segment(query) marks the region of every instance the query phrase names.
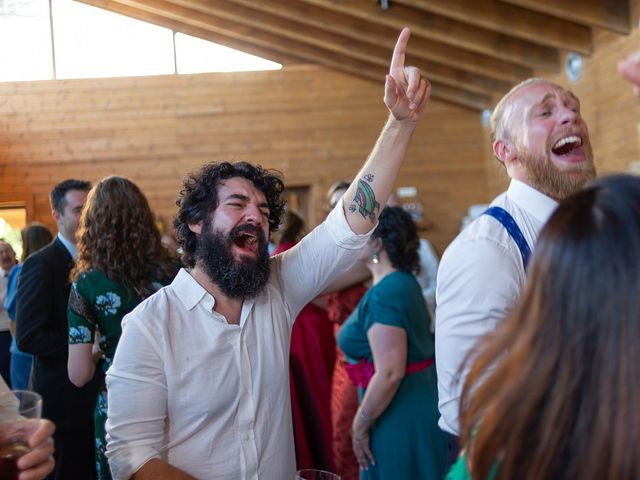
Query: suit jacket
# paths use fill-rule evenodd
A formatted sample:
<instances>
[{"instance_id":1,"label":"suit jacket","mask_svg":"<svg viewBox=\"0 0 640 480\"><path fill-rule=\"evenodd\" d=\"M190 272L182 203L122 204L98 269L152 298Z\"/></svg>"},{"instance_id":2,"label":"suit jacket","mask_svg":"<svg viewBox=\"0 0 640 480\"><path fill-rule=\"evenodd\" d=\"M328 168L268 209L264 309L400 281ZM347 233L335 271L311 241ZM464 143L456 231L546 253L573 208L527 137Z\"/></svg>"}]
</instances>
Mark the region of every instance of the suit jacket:
<instances>
[{"instance_id":1,"label":"suit jacket","mask_svg":"<svg viewBox=\"0 0 640 480\"><path fill-rule=\"evenodd\" d=\"M20 276L17 297L17 310L16 317L17 325L16 338L19 349L34 355L33 372L33 389L43 396L43 417L50 419L56 424L58 430L66 431L91 429L93 423L92 418L98 390L102 380L102 375L97 368L95 378L82 388L78 388L69 381L67 368L68 350L68 336L67 307L70 290L69 274L73 265L73 259L61 241L57 237L52 243L32 255L25 261Z\"/></svg>"}]
</instances>

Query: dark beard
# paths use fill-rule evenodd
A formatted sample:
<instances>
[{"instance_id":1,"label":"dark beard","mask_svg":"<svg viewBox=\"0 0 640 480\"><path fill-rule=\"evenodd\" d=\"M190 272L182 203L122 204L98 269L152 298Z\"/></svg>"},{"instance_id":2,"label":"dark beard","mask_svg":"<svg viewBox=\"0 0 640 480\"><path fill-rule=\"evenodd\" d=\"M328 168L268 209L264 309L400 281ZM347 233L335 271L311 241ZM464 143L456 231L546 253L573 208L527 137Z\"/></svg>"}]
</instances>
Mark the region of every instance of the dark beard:
<instances>
[{"instance_id":1,"label":"dark beard","mask_svg":"<svg viewBox=\"0 0 640 480\"><path fill-rule=\"evenodd\" d=\"M197 263L209 277L221 290L224 295L230 298L253 298L261 291L268 281L270 273L270 268L267 242L262 229L249 225L244 225L233 228L226 236L221 231L214 231L210 221L205 223L195 254ZM231 253L231 246L238 233L249 231L258 237L258 255L256 260L250 259L235 260Z\"/></svg>"}]
</instances>

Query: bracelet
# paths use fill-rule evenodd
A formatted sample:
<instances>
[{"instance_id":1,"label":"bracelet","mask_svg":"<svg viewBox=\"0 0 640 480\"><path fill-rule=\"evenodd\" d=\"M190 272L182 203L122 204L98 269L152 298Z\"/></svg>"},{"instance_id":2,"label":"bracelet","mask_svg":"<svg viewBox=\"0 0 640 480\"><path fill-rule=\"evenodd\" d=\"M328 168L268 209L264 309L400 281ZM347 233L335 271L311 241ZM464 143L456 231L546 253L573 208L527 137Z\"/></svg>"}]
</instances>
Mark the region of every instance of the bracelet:
<instances>
[{"instance_id":1,"label":"bracelet","mask_svg":"<svg viewBox=\"0 0 640 480\"><path fill-rule=\"evenodd\" d=\"M374 419L373 419L368 415L365 413L363 408L361 406L358 410L357 415L367 422L371 424L374 422Z\"/></svg>"}]
</instances>

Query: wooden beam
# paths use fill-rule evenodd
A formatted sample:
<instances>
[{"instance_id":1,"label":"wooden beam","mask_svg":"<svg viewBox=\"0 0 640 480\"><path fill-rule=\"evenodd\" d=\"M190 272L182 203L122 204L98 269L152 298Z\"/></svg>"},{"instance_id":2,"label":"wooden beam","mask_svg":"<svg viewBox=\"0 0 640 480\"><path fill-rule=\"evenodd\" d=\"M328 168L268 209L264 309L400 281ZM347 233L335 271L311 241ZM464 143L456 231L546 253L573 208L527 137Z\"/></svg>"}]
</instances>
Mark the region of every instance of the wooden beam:
<instances>
[{"instance_id":1,"label":"wooden beam","mask_svg":"<svg viewBox=\"0 0 640 480\"><path fill-rule=\"evenodd\" d=\"M571 50L588 55L592 54L592 45L591 28L581 24L501 2L496 0L394 0L394 2L449 18L514 37L555 48Z\"/></svg>"},{"instance_id":2,"label":"wooden beam","mask_svg":"<svg viewBox=\"0 0 640 480\"><path fill-rule=\"evenodd\" d=\"M578 1L572 0L501 0L503 2L529 9L534 11L594 27L606 29L621 34L629 34L631 31L630 4L629 0L582 0Z\"/></svg>"},{"instance_id":3,"label":"wooden beam","mask_svg":"<svg viewBox=\"0 0 640 480\"><path fill-rule=\"evenodd\" d=\"M494 102L491 96L479 94L435 82L430 82L432 90L431 95L432 98L472 109L481 111L493 107ZM380 75L385 75L388 70L377 67L374 69L364 70L342 70L353 75L379 83L380 83Z\"/></svg>"},{"instance_id":4,"label":"wooden beam","mask_svg":"<svg viewBox=\"0 0 640 480\"><path fill-rule=\"evenodd\" d=\"M150 11L148 5L144 9L132 6L130 1L125 2L109 0L82 0L82 2L88 4L178 31L214 41L221 44L229 46L228 40L235 41L240 37L244 38L249 44L263 47L262 43L265 39L256 39L249 30L242 33L232 32L222 33L217 30L211 30L209 25L198 26L185 24L180 20L169 18L162 14ZM311 46L306 46L295 54L296 58L303 55L307 63L319 63L347 74L375 81L382 85L387 69L365 62L349 58ZM432 85L432 98L447 102L475 110L488 109L493 102L489 96L445 85L434 81ZM276 53L291 51L291 42L287 41L283 44L276 44L271 39L267 42L269 49Z\"/></svg>"},{"instance_id":5,"label":"wooden beam","mask_svg":"<svg viewBox=\"0 0 640 480\"><path fill-rule=\"evenodd\" d=\"M297 22L302 30L308 26L313 27L392 50L398 35L398 29L364 21L358 18L345 15L296 0L234 0L234 3ZM532 76L533 72L531 68L451 46L420 37L414 37L410 41L411 54L417 57L469 71L482 75L511 82L517 82ZM194 9L207 8L209 3L205 0L183 0Z\"/></svg>"},{"instance_id":6,"label":"wooden beam","mask_svg":"<svg viewBox=\"0 0 640 480\"><path fill-rule=\"evenodd\" d=\"M160 26L182 33L207 40L279 63L283 65L313 63L313 62L295 55L291 51L283 52L261 46L240 39L219 35L214 32L195 27L189 26L177 21L168 19L162 16L143 11L111 0L78 0L82 3L89 5Z\"/></svg>"},{"instance_id":7,"label":"wooden beam","mask_svg":"<svg viewBox=\"0 0 640 480\"><path fill-rule=\"evenodd\" d=\"M184 8L188 8L192 11L197 3L197 12L210 16L210 24L223 24L228 28L236 30L246 26L288 39L291 51L295 52L301 43L324 49L386 68L389 64L392 47L387 48L367 43L310 26L302 27L299 23L277 16L248 8L227 0L166 0L176 6L176 11L181 15L185 14ZM414 58L410 54L407 63L417 66L431 79L450 86L489 95L497 92L506 91L512 86L510 82L499 80L438 63ZM153 4L153 2L165 0L143 0L143 4Z\"/></svg>"},{"instance_id":8,"label":"wooden beam","mask_svg":"<svg viewBox=\"0 0 640 480\"><path fill-rule=\"evenodd\" d=\"M554 72L559 71L559 54L557 50L526 41L500 34L400 5L394 4L387 10L383 11L369 0L354 0L339 2L332 0L300 0L311 4L329 9L365 20L395 28L399 30L406 25L410 25L414 34L420 36L458 47L509 61L543 71Z\"/></svg>"}]
</instances>

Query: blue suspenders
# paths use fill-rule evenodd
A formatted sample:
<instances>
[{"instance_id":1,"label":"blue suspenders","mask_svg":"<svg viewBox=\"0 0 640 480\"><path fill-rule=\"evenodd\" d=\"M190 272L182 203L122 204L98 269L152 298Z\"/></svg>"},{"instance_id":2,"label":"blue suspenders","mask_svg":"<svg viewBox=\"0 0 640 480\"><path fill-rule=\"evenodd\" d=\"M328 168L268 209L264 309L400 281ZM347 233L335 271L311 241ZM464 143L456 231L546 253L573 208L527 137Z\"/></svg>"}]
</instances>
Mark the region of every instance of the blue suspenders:
<instances>
[{"instance_id":1,"label":"blue suspenders","mask_svg":"<svg viewBox=\"0 0 640 480\"><path fill-rule=\"evenodd\" d=\"M526 270L531 254L531 250L522 232L511 215L501 207L494 206L489 208L483 213L493 217L497 220L504 226L511 237L515 242L521 254L524 268Z\"/></svg>"}]
</instances>

